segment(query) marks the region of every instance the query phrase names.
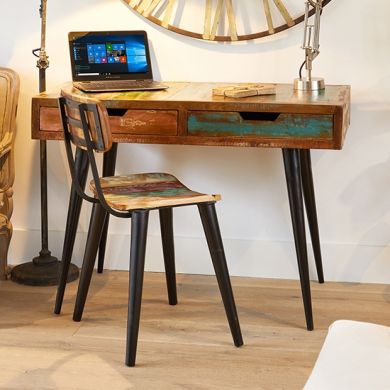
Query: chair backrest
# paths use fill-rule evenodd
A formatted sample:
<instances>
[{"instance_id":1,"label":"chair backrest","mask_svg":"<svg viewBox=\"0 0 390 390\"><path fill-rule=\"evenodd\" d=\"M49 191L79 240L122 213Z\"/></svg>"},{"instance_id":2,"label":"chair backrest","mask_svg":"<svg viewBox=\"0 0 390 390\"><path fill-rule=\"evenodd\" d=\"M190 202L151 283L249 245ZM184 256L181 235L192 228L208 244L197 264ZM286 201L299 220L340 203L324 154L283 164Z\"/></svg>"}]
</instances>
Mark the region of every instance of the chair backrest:
<instances>
[{"instance_id":1,"label":"chair backrest","mask_svg":"<svg viewBox=\"0 0 390 390\"><path fill-rule=\"evenodd\" d=\"M60 107L63 123L63 128L66 136L76 147L87 150L88 140L95 152L106 152L112 147L112 140L107 111L103 103L96 99L82 95L71 94L67 91L61 90Z\"/></svg>"},{"instance_id":2,"label":"chair backrest","mask_svg":"<svg viewBox=\"0 0 390 390\"><path fill-rule=\"evenodd\" d=\"M19 94L19 78L16 72L7 68L0 67L0 191L5 191L12 186L14 179L13 147L16 130L16 117Z\"/></svg>"},{"instance_id":3,"label":"chair backrest","mask_svg":"<svg viewBox=\"0 0 390 390\"><path fill-rule=\"evenodd\" d=\"M94 203L99 202L110 213L116 216L128 218L130 214L115 211L108 205L105 199L100 182L99 173L96 163L95 152L105 153L111 149L112 145L112 140L107 110L102 102L96 99L88 97L84 95L72 94L70 92L62 90L59 100L59 105L64 135L64 139L69 167L72 179L72 183L79 196L88 201ZM97 199L87 195L83 189L76 172L75 160L73 154L71 144L87 153L90 167L95 184Z\"/></svg>"}]
</instances>

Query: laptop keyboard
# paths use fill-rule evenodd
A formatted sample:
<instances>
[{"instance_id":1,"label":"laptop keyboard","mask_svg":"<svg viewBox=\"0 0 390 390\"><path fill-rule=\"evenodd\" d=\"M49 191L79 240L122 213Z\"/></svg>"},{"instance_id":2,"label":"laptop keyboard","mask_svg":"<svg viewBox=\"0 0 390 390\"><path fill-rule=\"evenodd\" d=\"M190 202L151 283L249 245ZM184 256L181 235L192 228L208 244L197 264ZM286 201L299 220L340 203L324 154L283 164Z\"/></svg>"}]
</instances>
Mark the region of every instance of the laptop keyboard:
<instances>
[{"instance_id":1,"label":"laptop keyboard","mask_svg":"<svg viewBox=\"0 0 390 390\"><path fill-rule=\"evenodd\" d=\"M148 90L159 90L168 88L169 87L156 81L148 80L123 80L119 81L106 80L102 81L80 82L75 82L74 85L77 88L87 92L117 91L125 91Z\"/></svg>"}]
</instances>

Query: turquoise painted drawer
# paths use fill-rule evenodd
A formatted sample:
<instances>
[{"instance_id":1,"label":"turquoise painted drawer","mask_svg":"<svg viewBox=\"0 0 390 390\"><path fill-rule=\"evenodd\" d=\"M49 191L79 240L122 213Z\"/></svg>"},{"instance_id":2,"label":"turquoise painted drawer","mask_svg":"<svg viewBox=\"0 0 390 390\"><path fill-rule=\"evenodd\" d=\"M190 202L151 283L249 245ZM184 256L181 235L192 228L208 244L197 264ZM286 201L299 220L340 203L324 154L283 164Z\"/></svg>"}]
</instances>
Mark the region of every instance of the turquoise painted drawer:
<instances>
[{"instance_id":1,"label":"turquoise painted drawer","mask_svg":"<svg viewBox=\"0 0 390 390\"><path fill-rule=\"evenodd\" d=\"M197 111L189 111L188 115L187 128L188 135L208 137L232 136L243 137L247 136L282 137L303 137L324 139L328 139L332 138L333 132L333 115L293 114L265 112L229 112Z\"/></svg>"}]
</instances>

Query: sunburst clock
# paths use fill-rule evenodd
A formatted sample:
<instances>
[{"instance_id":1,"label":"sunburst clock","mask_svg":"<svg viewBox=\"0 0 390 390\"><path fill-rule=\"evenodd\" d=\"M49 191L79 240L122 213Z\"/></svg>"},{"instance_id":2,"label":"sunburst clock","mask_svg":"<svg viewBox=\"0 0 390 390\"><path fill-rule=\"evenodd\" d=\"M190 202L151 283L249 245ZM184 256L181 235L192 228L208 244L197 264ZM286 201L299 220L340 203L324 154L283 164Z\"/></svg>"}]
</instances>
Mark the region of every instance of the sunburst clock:
<instances>
[{"instance_id":1,"label":"sunburst clock","mask_svg":"<svg viewBox=\"0 0 390 390\"><path fill-rule=\"evenodd\" d=\"M304 0L298 0L166 0L122 0L134 10L152 22L171 31L194 38L213 41L240 41L261 38L275 34L292 27L304 20ZM332 0L323 0L322 5L326 5Z\"/></svg>"}]
</instances>

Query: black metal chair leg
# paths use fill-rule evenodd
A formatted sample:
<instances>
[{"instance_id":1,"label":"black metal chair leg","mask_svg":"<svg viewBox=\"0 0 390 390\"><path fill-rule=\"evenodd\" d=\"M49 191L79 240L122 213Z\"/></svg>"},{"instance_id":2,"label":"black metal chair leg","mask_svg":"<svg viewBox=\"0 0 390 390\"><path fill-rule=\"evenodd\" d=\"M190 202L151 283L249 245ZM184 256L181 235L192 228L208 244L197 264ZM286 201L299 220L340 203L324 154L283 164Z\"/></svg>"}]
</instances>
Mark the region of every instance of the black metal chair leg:
<instances>
[{"instance_id":1,"label":"black metal chair leg","mask_svg":"<svg viewBox=\"0 0 390 390\"><path fill-rule=\"evenodd\" d=\"M199 212L201 217L202 223L210 252L218 283L228 320L235 346L239 347L239 346L243 345L243 341L235 303L232 289L227 265L225 255L214 203L203 203L198 205Z\"/></svg>"},{"instance_id":2,"label":"black metal chair leg","mask_svg":"<svg viewBox=\"0 0 390 390\"><path fill-rule=\"evenodd\" d=\"M316 206L314 188L311 164L310 149L300 149L300 156L301 170L302 180L302 184L307 216L311 237L315 261L319 283L324 283L324 278L322 260L320 242Z\"/></svg>"},{"instance_id":3,"label":"black metal chair leg","mask_svg":"<svg viewBox=\"0 0 390 390\"><path fill-rule=\"evenodd\" d=\"M168 300L170 305L177 305L176 275L175 266L174 240L173 231L173 212L172 208L164 208L159 210L162 243L164 259L166 278L167 287L168 293Z\"/></svg>"},{"instance_id":4,"label":"black metal chair leg","mask_svg":"<svg viewBox=\"0 0 390 390\"><path fill-rule=\"evenodd\" d=\"M298 149L283 149L283 156L286 178L292 223L299 270L302 294L306 319L307 327L308 330L313 330L313 321L310 286L309 273L306 243L304 214L300 164L299 151Z\"/></svg>"},{"instance_id":5,"label":"black metal chair leg","mask_svg":"<svg viewBox=\"0 0 390 390\"><path fill-rule=\"evenodd\" d=\"M146 243L149 211L145 210L132 213L131 237L130 260L129 285L128 319L127 330L127 339L125 364L131 367L135 366L141 307L142 292L144 272L145 256Z\"/></svg>"},{"instance_id":6,"label":"black metal chair leg","mask_svg":"<svg viewBox=\"0 0 390 390\"><path fill-rule=\"evenodd\" d=\"M78 195L72 185L70 196L66 226L62 257L59 270L59 281L56 298L54 313L56 314L60 314L64 296L69 268L71 261L78 224L82 203L82 198L78 196ZM84 189L86 183L89 163L86 152L81 149L77 149L75 159L75 168L79 178L80 185Z\"/></svg>"},{"instance_id":7,"label":"black metal chair leg","mask_svg":"<svg viewBox=\"0 0 390 390\"><path fill-rule=\"evenodd\" d=\"M110 150L104 154L103 161L103 167L102 174L103 172L103 177L112 176L115 174L115 169L117 153L118 145L117 143L113 143ZM97 273L103 273L105 255L107 236L108 232L109 220L109 214L107 213L100 243L99 247Z\"/></svg>"},{"instance_id":8,"label":"black metal chair leg","mask_svg":"<svg viewBox=\"0 0 390 390\"><path fill-rule=\"evenodd\" d=\"M105 256L106 246L108 231L109 221L110 215L107 213L105 221L103 228L102 235L99 247L98 256L98 260L97 273L103 273Z\"/></svg>"},{"instance_id":9,"label":"black metal chair leg","mask_svg":"<svg viewBox=\"0 0 390 390\"><path fill-rule=\"evenodd\" d=\"M80 277L73 317L73 321L81 321L82 316L86 300L95 262L99 244L106 215L106 212L101 205L95 203L92 210L88 234Z\"/></svg>"}]
</instances>

